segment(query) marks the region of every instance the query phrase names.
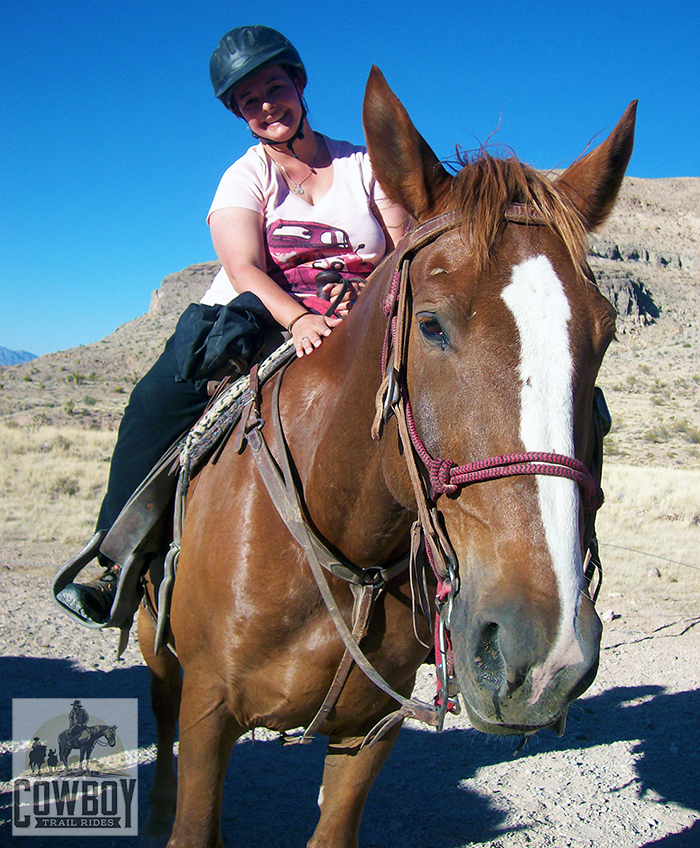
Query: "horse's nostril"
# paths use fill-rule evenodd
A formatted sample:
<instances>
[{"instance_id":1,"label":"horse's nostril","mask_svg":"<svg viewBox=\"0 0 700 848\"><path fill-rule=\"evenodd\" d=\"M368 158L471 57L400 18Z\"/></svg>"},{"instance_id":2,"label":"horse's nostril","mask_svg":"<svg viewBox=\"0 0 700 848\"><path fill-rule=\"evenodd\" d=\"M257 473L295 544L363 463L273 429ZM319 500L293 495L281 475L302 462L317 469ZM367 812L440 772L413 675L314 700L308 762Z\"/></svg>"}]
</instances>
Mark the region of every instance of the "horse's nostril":
<instances>
[{"instance_id":1,"label":"horse's nostril","mask_svg":"<svg viewBox=\"0 0 700 848\"><path fill-rule=\"evenodd\" d=\"M504 660L498 642L498 632L499 628L496 623L492 622L483 626L477 645L475 661L477 677L481 684L497 690L501 687L504 674Z\"/></svg>"}]
</instances>

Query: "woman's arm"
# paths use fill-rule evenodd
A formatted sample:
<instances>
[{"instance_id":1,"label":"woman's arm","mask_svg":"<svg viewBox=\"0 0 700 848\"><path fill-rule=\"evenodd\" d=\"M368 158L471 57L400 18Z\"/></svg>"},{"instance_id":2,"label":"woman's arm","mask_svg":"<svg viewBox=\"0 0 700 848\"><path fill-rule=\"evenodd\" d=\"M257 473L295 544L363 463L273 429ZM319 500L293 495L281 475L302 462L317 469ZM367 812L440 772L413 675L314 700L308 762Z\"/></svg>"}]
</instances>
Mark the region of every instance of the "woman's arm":
<instances>
[{"instance_id":1,"label":"woman's arm","mask_svg":"<svg viewBox=\"0 0 700 848\"><path fill-rule=\"evenodd\" d=\"M249 291L257 295L278 323L291 331L298 357L311 353L342 319L334 317L325 317L308 312L302 304L282 289L266 272L265 251L263 235L263 216L258 212L241 208L222 208L211 213L209 221L214 248L228 276L238 293Z\"/></svg>"},{"instance_id":2,"label":"woman's arm","mask_svg":"<svg viewBox=\"0 0 700 848\"><path fill-rule=\"evenodd\" d=\"M386 241L386 254L390 253L395 247L401 237L405 234L409 217L407 213L399 206L387 200L381 201L375 204L373 208L373 213L383 230Z\"/></svg>"}]
</instances>

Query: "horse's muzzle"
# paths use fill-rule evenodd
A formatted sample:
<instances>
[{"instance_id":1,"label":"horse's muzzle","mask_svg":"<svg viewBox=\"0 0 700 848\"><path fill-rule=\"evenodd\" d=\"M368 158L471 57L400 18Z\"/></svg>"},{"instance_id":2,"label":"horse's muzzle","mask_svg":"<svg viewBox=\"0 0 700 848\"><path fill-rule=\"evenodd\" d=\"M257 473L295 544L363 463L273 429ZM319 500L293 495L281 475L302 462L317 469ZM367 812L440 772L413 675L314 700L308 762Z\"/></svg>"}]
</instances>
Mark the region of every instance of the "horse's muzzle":
<instances>
[{"instance_id":1,"label":"horse's muzzle","mask_svg":"<svg viewBox=\"0 0 700 848\"><path fill-rule=\"evenodd\" d=\"M559 627L556 639L542 624L543 616L526 604L477 609L469 608L468 593L460 593L454 600L450 626L456 676L470 720L476 729L491 733L520 734L557 726L568 705L591 685L597 672L602 626L590 599L582 595L574 621Z\"/></svg>"}]
</instances>

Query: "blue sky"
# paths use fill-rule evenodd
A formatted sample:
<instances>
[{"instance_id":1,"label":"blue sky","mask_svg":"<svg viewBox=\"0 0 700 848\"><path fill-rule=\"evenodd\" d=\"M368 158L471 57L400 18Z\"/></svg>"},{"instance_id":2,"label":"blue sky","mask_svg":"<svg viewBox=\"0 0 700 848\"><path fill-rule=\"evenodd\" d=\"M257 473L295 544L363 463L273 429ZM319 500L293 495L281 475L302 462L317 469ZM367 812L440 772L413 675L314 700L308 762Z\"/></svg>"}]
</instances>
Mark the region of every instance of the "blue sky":
<instances>
[{"instance_id":1,"label":"blue sky","mask_svg":"<svg viewBox=\"0 0 700 848\"><path fill-rule=\"evenodd\" d=\"M264 23L283 31L298 48L309 70L308 99L312 126L332 136L362 141L361 101L370 65L378 65L439 157L452 157L456 143L469 150L491 135L537 168L568 165L598 133L601 141L634 97L640 100L636 146L628 174L641 177L699 176L700 11L696 0L657 4L610 0L569 5L553 2L475 4L418 0L289 1L249 5L185 0L103 0L96 2L5 0L0 14L0 346L41 354L95 341L148 309L151 293L166 275L194 263L215 258L204 217L221 174L252 142L246 128L214 99L208 77L208 58L223 33L239 24Z\"/></svg>"}]
</instances>

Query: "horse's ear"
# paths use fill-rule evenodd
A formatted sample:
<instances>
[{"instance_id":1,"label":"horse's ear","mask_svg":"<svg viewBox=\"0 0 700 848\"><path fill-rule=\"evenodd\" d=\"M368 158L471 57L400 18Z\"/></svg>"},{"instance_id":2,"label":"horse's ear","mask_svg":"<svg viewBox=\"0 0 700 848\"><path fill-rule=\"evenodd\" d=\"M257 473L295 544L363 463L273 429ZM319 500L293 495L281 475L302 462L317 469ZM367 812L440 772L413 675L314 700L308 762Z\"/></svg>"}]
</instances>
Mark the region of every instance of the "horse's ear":
<instances>
[{"instance_id":1,"label":"horse's ear","mask_svg":"<svg viewBox=\"0 0 700 848\"><path fill-rule=\"evenodd\" d=\"M415 128L404 107L388 85L380 70L374 65L371 70L366 88L363 109L363 121L367 145L375 176L389 198L403 207L418 221L429 218L438 211L452 179L429 146Z\"/></svg>"},{"instance_id":2,"label":"horse's ear","mask_svg":"<svg viewBox=\"0 0 700 848\"><path fill-rule=\"evenodd\" d=\"M604 222L614 206L621 183L632 152L637 104L636 99L629 106L615 128L605 142L573 164L555 181L556 185L569 195L584 217L586 228L590 231Z\"/></svg>"}]
</instances>

